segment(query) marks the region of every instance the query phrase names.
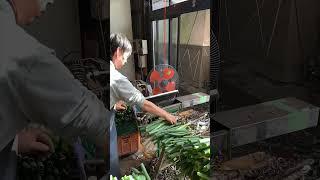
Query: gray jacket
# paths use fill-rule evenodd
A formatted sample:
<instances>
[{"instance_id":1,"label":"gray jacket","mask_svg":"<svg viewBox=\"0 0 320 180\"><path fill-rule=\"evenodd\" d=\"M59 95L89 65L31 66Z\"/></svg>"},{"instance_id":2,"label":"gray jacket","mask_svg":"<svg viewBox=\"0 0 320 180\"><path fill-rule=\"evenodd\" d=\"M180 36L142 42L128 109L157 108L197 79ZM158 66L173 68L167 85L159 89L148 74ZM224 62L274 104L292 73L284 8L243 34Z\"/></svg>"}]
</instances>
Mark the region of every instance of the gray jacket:
<instances>
[{"instance_id":1,"label":"gray jacket","mask_svg":"<svg viewBox=\"0 0 320 180\"><path fill-rule=\"evenodd\" d=\"M26 126L28 123L33 122L44 124L57 133L65 137L70 138L81 135L85 135L95 142L99 141L98 145L102 146L106 139L106 134L108 129L109 111L105 108L103 104L92 92L88 90L77 81L70 72L59 59L55 56L53 51L43 45L27 33L20 27L16 25L15 18L11 8L6 0L0 0L0 21L1 25L0 32L0 130L0 151L15 137L16 133Z\"/></svg>"}]
</instances>

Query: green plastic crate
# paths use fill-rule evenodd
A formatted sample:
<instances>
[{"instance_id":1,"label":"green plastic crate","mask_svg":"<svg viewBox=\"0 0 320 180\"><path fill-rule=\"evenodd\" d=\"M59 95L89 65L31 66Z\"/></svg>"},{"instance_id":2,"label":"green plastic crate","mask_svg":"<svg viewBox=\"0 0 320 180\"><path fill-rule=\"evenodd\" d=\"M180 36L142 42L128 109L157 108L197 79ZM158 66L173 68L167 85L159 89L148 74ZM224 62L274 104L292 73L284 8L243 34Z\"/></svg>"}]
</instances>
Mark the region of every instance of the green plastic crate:
<instances>
[{"instance_id":1,"label":"green plastic crate","mask_svg":"<svg viewBox=\"0 0 320 180\"><path fill-rule=\"evenodd\" d=\"M138 131L138 127L135 121L133 119L132 121L128 121L124 123L122 123L116 126L118 136L128 135Z\"/></svg>"},{"instance_id":2,"label":"green plastic crate","mask_svg":"<svg viewBox=\"0 0 320 180\"><path fill-rule=\"evenodd\" d=\"M128 135L134 133L138 131L138 125L136 121L133 109L130 107L128 107L128 111L125 114L123 119L119 121L120 120L116 118L120 118L119 114L123 114L125 113L120 113L116 114L115 120L116 122L116 127L118 136Z\"/></svg>"}]
</instances>

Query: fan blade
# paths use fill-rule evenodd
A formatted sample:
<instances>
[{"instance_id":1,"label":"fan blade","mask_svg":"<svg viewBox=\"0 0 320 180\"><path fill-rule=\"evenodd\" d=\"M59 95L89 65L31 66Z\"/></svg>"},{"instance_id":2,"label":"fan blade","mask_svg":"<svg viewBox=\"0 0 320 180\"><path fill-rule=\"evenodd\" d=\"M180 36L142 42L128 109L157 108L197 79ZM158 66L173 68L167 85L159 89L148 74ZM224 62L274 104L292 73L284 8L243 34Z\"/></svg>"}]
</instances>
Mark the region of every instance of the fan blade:
<instances>
[{"instance_id":1,"label":"fan blade","mask_svg":"<svg viewBox=\"0 0 320 180\"><path fill-rule=\"evenodd\" d=\"M154 70L153 70L150 76L150 82L152 83L156 81L159 81L160 77L160 73L158 71Z\"/></svg>"},{"instance_id":2,"label":"fan blade","mask_svg":"<svg viewBox=\"0 0 320 180\"><path fill-rule=\"evenodd\" d=\"M168 80L173 78L175 73L175 71L173 69L169 68L164 68L163 72L163 76L165 80L166 78Z\"/></svg>"},{"instance_id":3,"label":"fan blade","mask_svg":"<svg viewBox=\"0 0 320 180\"><path fill-rule=\"evenodd\" d=\"M165 88L167 92L168 90L168 92L176 90L176 86L175 82L169 82L167 86Z\"/></svg>"}]
</instances>

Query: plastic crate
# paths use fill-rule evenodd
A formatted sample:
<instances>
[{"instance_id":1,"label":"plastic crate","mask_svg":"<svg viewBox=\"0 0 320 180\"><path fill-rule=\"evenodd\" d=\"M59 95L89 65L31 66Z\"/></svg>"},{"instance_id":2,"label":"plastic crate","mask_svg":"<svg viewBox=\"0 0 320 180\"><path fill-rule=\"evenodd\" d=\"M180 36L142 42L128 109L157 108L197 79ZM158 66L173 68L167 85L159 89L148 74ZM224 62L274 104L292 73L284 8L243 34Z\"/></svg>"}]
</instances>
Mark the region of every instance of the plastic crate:
<instances>
[{"instance_id":1,"label":"plastic crate","mask_svg":"<svg viewBox=\"0 0 320 180\"><path fill-rule=\"evenodd\" d=\"M124 136L134 133L138 131L138 126L136 122L132 119L133 120L122 122L121 124L117 124L116 127L118 136Z\"/></svg>"},{"instance_id":2,"label":"plastic crate","mask_svg":"<svg viewBox=\"0 0 320 180\"><path fill-rule=\"evenodd\" d=\"M126 135L118 136L118 141L117 139L118 145L118 152L120 157L123 156L127 155L132 154L138 151L140 142L140 133L137 131L128 135Z\"/></svg>"},{"instance_id":3,"label":"plastic crate","mask_svg":"<svg viewBox=\"0 0 320 180\"><path fill-rule=\"evenodd\" d=\"M137 119L136 116L134 107L129 107L132 108L132 114L129 115L128 119L127 119L123 121L118 122L117 119L118 114L116 114L115 119L116 123L117 135L119 136L123 136L131 134L136 132L139 131L138 124L136 120Z\"/></svg>"}]
</instances>

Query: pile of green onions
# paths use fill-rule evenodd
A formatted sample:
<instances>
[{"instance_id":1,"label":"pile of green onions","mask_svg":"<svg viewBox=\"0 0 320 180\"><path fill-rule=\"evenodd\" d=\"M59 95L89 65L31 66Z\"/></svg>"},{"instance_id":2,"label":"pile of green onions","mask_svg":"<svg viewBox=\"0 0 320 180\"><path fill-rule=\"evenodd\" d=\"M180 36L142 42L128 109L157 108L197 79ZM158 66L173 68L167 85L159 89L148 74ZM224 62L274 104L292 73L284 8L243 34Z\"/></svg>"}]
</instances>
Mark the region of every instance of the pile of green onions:
<instances>
[{"instance_id":1,"label":"pile of green onions","mask_svg":"<svg viewBox=\"0 0 320 180\"><path fill-rule=\"evenodd\" d=\"M206 138L194 135L192 133L188 128L189 124L181 124L171 125L167 123L161 119L159 119L145 126L140 128L140 130L150 136L154 142L158 143L160 147L164 149L166 157L178 167L184 175L189 177L194 180L201 179L209 179L210 171L210 138Z\"/></svg>"}]
</instances>

